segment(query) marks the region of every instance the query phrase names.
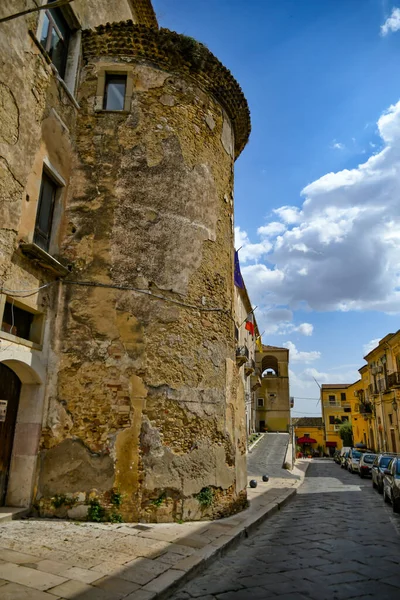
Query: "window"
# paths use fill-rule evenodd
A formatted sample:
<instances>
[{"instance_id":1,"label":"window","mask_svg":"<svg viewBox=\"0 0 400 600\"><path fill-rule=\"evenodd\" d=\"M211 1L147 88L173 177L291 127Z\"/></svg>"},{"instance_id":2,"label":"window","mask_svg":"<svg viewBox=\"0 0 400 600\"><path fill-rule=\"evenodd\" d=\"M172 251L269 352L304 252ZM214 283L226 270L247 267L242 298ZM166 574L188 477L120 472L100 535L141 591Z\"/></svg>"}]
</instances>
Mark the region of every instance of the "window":
<instances>
[{"instance_id":1,"label":"window","mask_svg":"<svg viewBox=\"0 0 400 600\"><path fill-rule=\"evenodd\" d=\"M342 422L348 422L349 420L348 416L342 416Z\"/></svg>"},{"instance_id":2,"label":"window","mask_svg":"<svg viewBox=\"0 0 400 600\"><path fill-rule=\"evenodd\" d=\"M393 416L392 414L388 414L389 420L389 422L392 426L393 422Z\"/></svg>"},{"instance_id":3,"label":"window","mask_svg":"<svg viewBox=\"0 0 400 600\"><path fill-rule=\"evenodd\" d=\"M50 242L52 224L55 198L58 187L56 183L43 171L38 206L34 236L34 243L36 244L46 251L48 251Z\"/></svg>"},{"instance_id":4,"label":"window","mask_svg":"<svg viewBox=\"0 0 400 600\"><path fill-rule=\"evenodd\" d=\"M330 395L328 396L329 402L334 404L336 400L335 395Z\"/></svg>"},{"instance_id":5,"label":"window","mask_svg":"<svg viewBox=\"0 0 400 600\"><path fill-rule=\"evenodd\" d=\"M262 398L258 398L257 403L258 407L263 407L264 405L264 399Z\"/></svg>"},{"instance_id":6,"label":"window","mask_svg":"<svg viewBox=\"0 0 400 600\"><path fill-rule=\"evenodd\" d=\"M127 80L127 74L106 74L103 107L104 110L120 111L124 110L126 90Z\"/></svg>"},{"instance_id":7,"label":"window","mask_svg":"<svg viewBox=\"0 0 400 600\"><path fill-rule=\"evenodd\" d=\"M310 438L310 433L304 433L303 436L305 438Z\"/></svg>"},{"instance_id":8,"label":"window","mask_svg":"<svg viewBox=\"0 0 400 600\"><path fill-rule=\"evenodd\" d=\"M346 401L346 393L341 393L341 401Z\"/></svg>"},{"instance_id":9,"label":"window","mask_svg":"<svg viewBox=\"0 0 400 600\"><path fill-rule=\"evenodd\" d=\"M329 424L335 424L335 417L333 416L329 416Z\"/></svg>"},{"instance_id":10,"label":"window","mask_svg":"<svg viewBox=\"0 0 400 600\"><path fill-rule=\"evenodd\" d=\"M60 76L64 78L65 74L71 30L59 7L45 10L43 25L40 37L40 42L43 47L48 53L54 65L57 69Z\"/></svg>"},{"instance_id":11,"label":"window","mask_svg":"<svg viewBox=\"0 0 400 600\"><path fill-rule=\"evenodd\" d=\"M19 337L29 340L31 327L35 315L16 306L12 302L6 301L2 321L1 330Z\"/></svg>"},{"instance_id":12,"label":"window","mask_svg":"<svg viewBox=\"0 0 400 600\"><path fill-rule=\"evenodd\" d=\"M344 412L349 413L351 412L351 407L345 407L343 408Z\"/></svg>"}]
</instances>

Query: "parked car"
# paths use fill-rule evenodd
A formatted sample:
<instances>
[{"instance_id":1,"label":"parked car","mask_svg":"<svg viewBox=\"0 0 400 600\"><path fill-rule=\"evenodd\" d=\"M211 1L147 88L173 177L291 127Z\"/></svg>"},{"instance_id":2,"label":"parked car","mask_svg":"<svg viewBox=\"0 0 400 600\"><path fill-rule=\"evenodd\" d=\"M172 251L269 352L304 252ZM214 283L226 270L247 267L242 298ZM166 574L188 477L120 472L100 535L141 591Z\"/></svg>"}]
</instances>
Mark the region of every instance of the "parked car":
<instances>
[{"instance_id":1,"label":"parked car","mask_svg":"<svg viewBox=\"0 0 400 600\"><path fill-rule=\"evenodd\" d=\"M340 450L335 450L334 455L333 453L333 458L334 462L340 465Z\"/></svg>"},{"instance_id":2,"label":"parked car","mask_svg":"<svg viewBox=\"0 0 400 600\"><path fill-rule=\"evenodd\" d=\"M342 468L347 468L346 465L346 461L345 463L349 450L350 452L350 447L342 447L342 448L340 451L340 464Z\"/></svg>"},{"instance_id":3,"label":"parked car","mask_svg":"<svg viewBox=\"0 0 400 600\"><path fill-rule=\"evenodd\" d=\"M359 465L361 457L363 453L360 449L351 448L348 454L347 461L347 468L350 473L358 473L359 471Z\"/></svg>"},{"instance_id":4,"label":"parked car","mask_svg":"<svg viewBox=\"0 0 400 600\"><path fill-rule=\"evenodd\" d=\"M371 476L371 471L372 465L374 461L377 456L378 455L366 452L362 454L359 465L359 475L362 479L363 478L367 476Z\"/></svg>"},{"instance_id":5,"label":"parked car","mask_svg":"<svg viewBox=\"0 0 400 600\"><path fill-rule=\"evenodd\" d=\"M400 456L395 458L392 458L388 466L384 471L383 482L383 495L385 502L391 502L392 504L393 512L400 513Z\"/></svg>"},{"instance_id":6,"label":"parked car","mask_svg":"<svg viewBox=\"0 0 400 600\"><path fill-rule=\"evenodd\" d=\"M389 453L380 453L375 459L371 469L372 483L373 488L377 489L379 493L383 493L383 472L388 466L391 460L396 455Z\"/></svg>"},{"instance_id":7,"label":"parked car","mask_svg":"<svg viewBox=\"0 0 400 600\"><path fill-rule=\"evenodd\" d=\"M347 461L349 454L350 450L347 450L341 457L341 467L347 469L348 467Z\"/></svg>"}]
</instances>

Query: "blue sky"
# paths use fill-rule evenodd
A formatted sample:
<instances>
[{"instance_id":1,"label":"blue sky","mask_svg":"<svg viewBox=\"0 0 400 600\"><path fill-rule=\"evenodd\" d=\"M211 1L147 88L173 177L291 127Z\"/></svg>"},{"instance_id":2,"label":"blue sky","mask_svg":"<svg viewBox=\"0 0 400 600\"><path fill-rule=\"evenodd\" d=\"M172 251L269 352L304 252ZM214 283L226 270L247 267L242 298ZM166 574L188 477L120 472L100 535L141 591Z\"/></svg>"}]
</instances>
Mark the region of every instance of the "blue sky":
<instances>
[{"instance_id":1,"label":"blue sky","mask_svg":"<svg viewBox=\"0 0 400 600\"><path fill-rule=\"evenodd\" d=\"M229 68L240 84L249 103L253 126L250 141L235 166L235 220L243 274L254 304L260 307L255 313L261 329L266 329L262 343L288 346L291 351L291 390L296 399L294 416L320 413L315 400L319 394L313 376L321 383L355 381L368 344L399 328L400 296L400 110L400 9L385 0L152 0L160 25L201 40Z\"/></svg>"}]
</instances>

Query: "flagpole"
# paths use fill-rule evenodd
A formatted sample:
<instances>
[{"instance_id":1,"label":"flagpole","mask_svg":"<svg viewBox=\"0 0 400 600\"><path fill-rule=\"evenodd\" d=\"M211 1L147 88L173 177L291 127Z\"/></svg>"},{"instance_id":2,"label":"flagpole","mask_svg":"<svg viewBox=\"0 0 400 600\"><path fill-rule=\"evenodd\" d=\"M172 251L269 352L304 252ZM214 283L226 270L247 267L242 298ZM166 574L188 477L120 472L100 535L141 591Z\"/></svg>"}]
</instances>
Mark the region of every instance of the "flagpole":
<instances>
[{"instance_id":1,"label":"flagpole","mask_svg":"<svg viewBox=\"0 0 400 600\"><path fill-rule=\"evenodd\" d=\"M243 322L239 325L239 328L246 322L249 316L250 315L259 307L257 306L249 312L246 316L246 317Z\"/></svg>"}]
</instances>

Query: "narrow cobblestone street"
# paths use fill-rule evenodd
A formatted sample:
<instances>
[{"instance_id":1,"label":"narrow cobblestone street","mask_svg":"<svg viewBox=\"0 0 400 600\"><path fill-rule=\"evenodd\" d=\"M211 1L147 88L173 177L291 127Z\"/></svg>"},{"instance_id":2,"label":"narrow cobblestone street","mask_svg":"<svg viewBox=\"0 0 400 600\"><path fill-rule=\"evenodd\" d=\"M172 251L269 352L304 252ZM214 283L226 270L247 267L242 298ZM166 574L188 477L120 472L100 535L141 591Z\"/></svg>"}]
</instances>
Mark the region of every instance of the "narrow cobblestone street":
<instances>
[{"instance_id":1,"label":"narrow cobblestone street","mask_svg":"<svg viewBox=\"0 0 400 600\"><path fill-rule=\"evenodd\" d=\"M388 600L397 600L400 596L400 517L392 513L391 507L384 504L382 496L372 489L371 480L352 475L331 461L321 459L310 464L305 481L296 498L278 513L263 523L259 529L233 551L217 561L212 566L174 595L173 600L196 598L200 600L258 600L278 597L282 600L345 600L353 598Z\"/></svg>"}]
</instances>

